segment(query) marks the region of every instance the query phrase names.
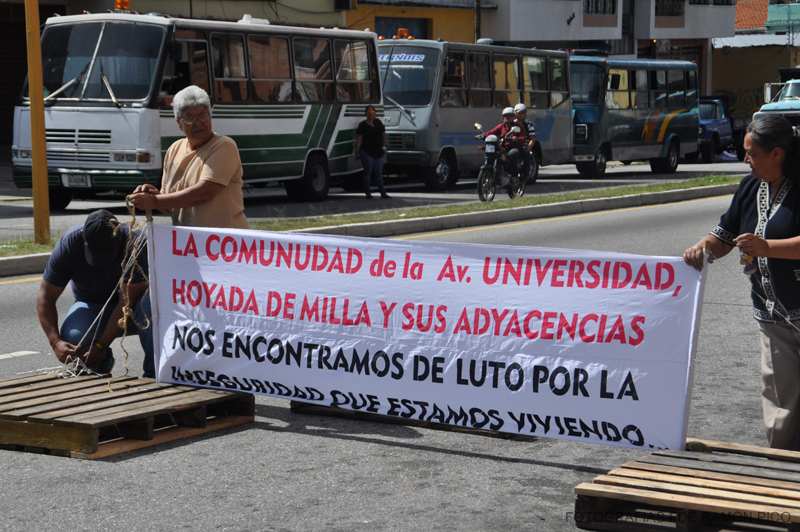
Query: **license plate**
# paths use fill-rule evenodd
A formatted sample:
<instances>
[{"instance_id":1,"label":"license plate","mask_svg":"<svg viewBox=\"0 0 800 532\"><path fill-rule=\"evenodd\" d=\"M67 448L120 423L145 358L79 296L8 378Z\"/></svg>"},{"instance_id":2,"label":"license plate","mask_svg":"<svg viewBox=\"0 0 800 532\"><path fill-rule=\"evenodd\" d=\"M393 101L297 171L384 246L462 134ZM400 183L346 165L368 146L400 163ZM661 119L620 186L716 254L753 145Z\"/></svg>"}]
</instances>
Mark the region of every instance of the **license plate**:
<instances>
[{"instance_id":1,"label":"license plate","mask_svg":"<svg viewBox=\"0 0 800 532\"><path fill-rule=\"evenodd\" d=\"M62 174L62 182L65 187L90 187L91 183L89 175L85 174Z\"/></svg>"},{"instance_id":2,"label":"license plate","mask_svg":"<svg viewBox=\"0 0 800 532\"><path fill-rule=\"evenodd\" d=\"M485 152L488 153L494 153L495 151L495 146L491 145L486 145L485 148Z\"/></svg>"}]
</instances>

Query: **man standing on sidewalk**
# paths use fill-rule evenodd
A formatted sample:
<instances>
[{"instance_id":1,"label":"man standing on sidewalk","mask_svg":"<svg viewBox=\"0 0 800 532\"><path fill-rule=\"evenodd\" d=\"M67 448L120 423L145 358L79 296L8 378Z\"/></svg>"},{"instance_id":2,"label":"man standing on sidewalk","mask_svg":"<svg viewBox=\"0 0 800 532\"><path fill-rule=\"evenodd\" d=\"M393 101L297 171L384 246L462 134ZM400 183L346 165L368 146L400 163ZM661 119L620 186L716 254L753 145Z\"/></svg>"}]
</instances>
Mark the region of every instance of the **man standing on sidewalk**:
<instances>
[{"instance_id":1,"label":"man standing on sidewalk","mask_svg":"<svg viewBox=\"0 0 800 532\"><path fill-rule=\"evenodd\" d=\"M123 261L126 255L129 227L119 224L113 214L105 210L99 210L90 214L84 224L73 227L58 241L49 259L37 297L37 311L40 323L58 360L66 365L78 357L94 374L110 374L115 361L109 344L122 332L118 323L123 314L124 294L133 307L135 322L142 325L149 323L150 305L147 279L142 274L148 270L147 251L143 248L136 259L141 269L134 269L132 283L118 285L123 275ZM145 377L155 377L152 330L151 326L141 331L129 319L128 334L138 334L145 356L143 367ZM56 303L70 281L75 299L59 331Z\"/></svg>"}]
</instances>

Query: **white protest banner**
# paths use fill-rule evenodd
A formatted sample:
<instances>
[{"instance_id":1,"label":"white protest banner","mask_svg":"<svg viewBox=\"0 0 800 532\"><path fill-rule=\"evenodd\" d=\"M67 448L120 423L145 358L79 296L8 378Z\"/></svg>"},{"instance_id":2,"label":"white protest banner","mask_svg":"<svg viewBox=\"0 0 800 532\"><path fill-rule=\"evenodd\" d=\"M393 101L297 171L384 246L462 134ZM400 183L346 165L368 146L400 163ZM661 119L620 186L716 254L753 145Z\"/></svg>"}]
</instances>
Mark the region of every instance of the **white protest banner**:
<instances>
[{"instance_id":1,"label":"white protest banner","mask_svg":"<svg viewBox=\"0 0 800 532\"><path fill-rule=\"evenodd\" d=\"M571 250L396 241L333 236L151 225L149 249L158 381L243 391L360 411L482 429L646 449L682 449L685 438L704 276L676 258Z\"/></svg>"}]
</instances>

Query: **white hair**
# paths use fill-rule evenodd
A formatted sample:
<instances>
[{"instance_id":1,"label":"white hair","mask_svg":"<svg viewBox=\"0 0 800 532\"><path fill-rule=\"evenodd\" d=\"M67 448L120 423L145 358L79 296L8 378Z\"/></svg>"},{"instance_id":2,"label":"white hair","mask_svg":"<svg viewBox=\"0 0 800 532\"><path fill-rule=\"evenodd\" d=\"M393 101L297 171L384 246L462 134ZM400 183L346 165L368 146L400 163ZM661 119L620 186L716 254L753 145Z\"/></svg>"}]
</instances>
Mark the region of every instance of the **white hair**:
<instances>
[{"instance_id":1,"label":"white hair","mask_svg":"<svg viewBox=\"0 0 800 532\"><path fill-rule=\"evenodd\" d=\"M173 99L173 107L175 118L180 120L185 110L189 108L202 105L208 110L209 116L211 113L211 104L210 99L205 90L195 85L191 85L183 89L176 94Z\"/></svg>"}]
</instances>

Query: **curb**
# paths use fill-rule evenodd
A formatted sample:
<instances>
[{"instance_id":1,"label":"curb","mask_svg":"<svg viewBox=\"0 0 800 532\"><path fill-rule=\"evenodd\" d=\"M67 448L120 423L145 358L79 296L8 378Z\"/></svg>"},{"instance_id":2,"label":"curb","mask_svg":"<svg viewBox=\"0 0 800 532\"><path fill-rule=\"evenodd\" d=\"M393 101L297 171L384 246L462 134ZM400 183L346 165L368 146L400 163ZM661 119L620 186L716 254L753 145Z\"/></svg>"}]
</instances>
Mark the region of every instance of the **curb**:
<instances>
[{"instance_id":1,"label":"curb","mask_svg":"<svg viewBox=\"0 0 800 532\"><path fill-rule=\"evenodd\" d=\"M563 216L617 209L638 207L676 202L732 194L736 191L738 184L729 184L654 193L566 202L543 205L513 208L484 212L441 216L437 217L332 226L297 230L293 232L363 237L388 237L420 232L427 232ZM39 274L43 272L50 254L42 253L25 256L0 258L0 277L31 274Z\"/></svg>"}]
</instances>

